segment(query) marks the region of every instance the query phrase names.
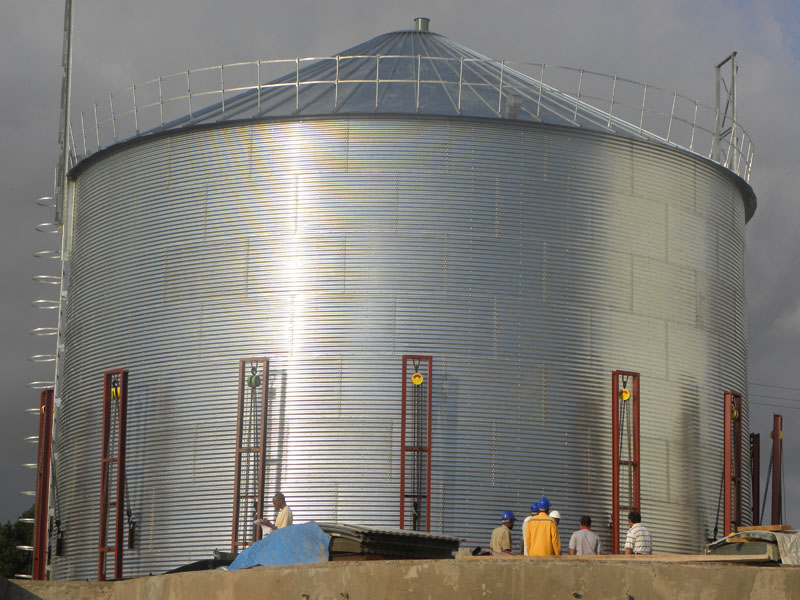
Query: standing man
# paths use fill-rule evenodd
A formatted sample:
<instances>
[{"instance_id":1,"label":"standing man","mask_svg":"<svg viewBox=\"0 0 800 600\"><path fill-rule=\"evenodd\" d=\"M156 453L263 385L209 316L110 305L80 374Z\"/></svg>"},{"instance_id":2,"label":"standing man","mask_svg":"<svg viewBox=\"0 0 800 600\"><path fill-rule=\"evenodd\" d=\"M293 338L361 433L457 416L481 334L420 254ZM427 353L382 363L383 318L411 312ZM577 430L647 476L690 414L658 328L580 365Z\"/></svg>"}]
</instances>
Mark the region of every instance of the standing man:
<instances>
[{"instance_id":1,"label":"standing man","mask_svg":"<svg viewBox=\"0 0 800 600\"><path fill-rule=\"evenodd\" d=\"M600 538L595 533L591 531L591 516L582 516L580 520L580 529L572 534L569 544L569 555L593 555L600 554L602 550Z\"/></svg>"},{"instance_id":2,"label":"standing man","mask_svg":"<svg viewBox=\"0 0 800 600\"><path fill-rule=\"evenodd\" d=\"M512 550L511 530L514 528L515 516L512 511L506 511L502 513L502 524L492 531L490 546L493 553L503 553L510 554Z\"/></svg>"},{"instance_id":3,"label":"standing man","mask_svg":"<svg viewBox=\"0 0 800 600\"><path fill-rule=\"evenodd\" d=\"M262 535L268 535L271 531L292 525L293 517L291 509L287 506L284 494L278 491L272 498L274 509L279 511L274 523L267 519L255 520L261 525L262 531Z\"/></svg>"},{"instance_id":4,"label":"standing man","mask_svg":"<svg viewBox=\"0 0 800 600\"><path fill-rule=\"evenodd\" d=\"M625 555L636 554L652 554L652 540L650 532L645 526L641 524L641 516L638 511L632 510L629 514L629 522L630 528L627 533L625 544Z\"/></svg>"},{"instance_id":5,"label":"standing man","mask_svg":"<svg viewBox=\"0 0 800 600\"><path fill-rule=\"evenodd\" d=\"M552 510L549 514L550 518L554 519L555 522L557 526L560 524L560 518L561 518L560 514L558 510Z\"/></svg>"},{"instance_id":6,"label":"standing man","mask_svg":"<svg viewBox=\"0 0 800 600\"><path fill-rule=\"evenodd\" d=\"M526 529L526 536L527 556L534 556L561 555L561 543L557 525L554 519L549 517L548 512L550 505L549 501L546 497L542 497L538 503L539 513L532 517L528 523Z\"/></svg>"},{"instance_id":7,"label":"standing man","mask_svg":"<svg viewBox=\"0 0 800 600\"><path fill-rule=\"evenodd\" d=\"M523 522L521 534L521 540L522 554L527 556L527 539L526 535L527 525L534 516L538 514L538 501L530 504L530 515L526 517Z\"/></svg>"}]
</instances>

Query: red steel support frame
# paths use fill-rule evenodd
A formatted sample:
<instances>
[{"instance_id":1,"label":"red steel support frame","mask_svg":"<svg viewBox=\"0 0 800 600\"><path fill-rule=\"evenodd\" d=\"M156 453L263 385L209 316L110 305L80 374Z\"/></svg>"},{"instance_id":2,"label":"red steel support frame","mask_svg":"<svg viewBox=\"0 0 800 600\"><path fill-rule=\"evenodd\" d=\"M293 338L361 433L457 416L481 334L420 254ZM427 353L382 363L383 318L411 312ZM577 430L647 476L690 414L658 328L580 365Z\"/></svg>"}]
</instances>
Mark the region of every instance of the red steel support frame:
<instances>
[{"instance_id":1,"label":"red steel support frame","mask_svg":"<svg viewBox=\"0 0 800 600\"><path fill-rule=\"evenodd\" d=\"M406 452L426 452L426 471L425 496L426 503L425 508L425 531L430 532L431 481L432 429L432 369L433 357L428 355L402 355L402 392L401 425L400 480L400 518L399 529L405 529L406 469ZM421 361L427 361L427 419L426 426L427 434L426 447L406 446L408 361Z\"/></svg>"},{"instance_id":2,"label":"red steel support frame","mask_svg":"<svg viewBox=\"0 0 800 600\"><path fill-rule=\"evenodd\" d=\"M102 438L100 515L98 555L98 580L106 581L106 558L109 553L114 554L114 579L118 580L123 578L124 516L127 410L128 369L105 371L104 376ZM108 515L110 506L114 506L114 546L107 546L108 522ZM117 469L114 500L109 500L110 471L115 465ZM113 421L114 403L117 403L117 414L116 448L111 448ZM118 387L112 384L117 383Z\"/></svg>"},{"instance_id":3,"label":"red steel support frame","mask_svg":"<svg viewBox=\"0 0 800 600\"><path fill-rule=\"evenodd\" d=\"M781 474L782 470L781 466L782 460L782 416L775 413L774 417L772 434L773 440L773 469L771 474L772 480L772 524L777 525L781 524L782 502L781 503L782 487Z\"/></svg>"},{"instance_id":4,"label":"red steel support frame","mask_svg":"<svg viewBox=\"0 0 800 600\"><path fill-rule=\"evenodd\" d=\"M264 504L266 449L266 426L268 403L269 358L239 359L239 381L234 494L234 500L231 545L231 552L235 553L243 550L248 544L239 541L240 525L242 518L241 503L243 499L247 504L244 510L248 509L250 500L255 500L254 512L257 519L263 519ZM255 446L243 446L246 391L246 384L248 377L248 366L256 365L260 368L261 384L261 397L259 423L259 443ZM241 491L241 479L243 458L249 454L257 455L257 489L253 495L243 495ZM255 526L250 543L261 540L262 534L260 526Z\"/></svg>"},{"instance_id":5,"label":"red steel support frame","mask_svg":"<svg viewBox=\"0 0 800 600\"><path fill-rule=\"evenodd\" d=\"M750 440L751 474L752 481L751 485L752 495L752 510L753 514L752 525L760 525L760 515L759 517L760 502L760 434L756 433L750 433Z\"/></svg>"},{"instance_id":6,"label":"red steel support frame","mask_svg":"<svg viewBox=\"0 0 800 600\"><path fill-rule=\"evenodd\" d=\"M49 512L49 493L53 416L53 400L54 390L50 388L41 391L40 406L36 491L34 522L33 559L32 580L46 580Z\"/></svg>"},{"instance_id":7,"label":"red steel support frame","mask_svg":"<svg viewBox=\"0 0 800 600\"><path fill-rule=\"evenodd\" d=\"M612 554L619 554L620 520L620 513L625 510L640 510L640 438L639 434L640 408L640 374L636 372L618 371L612 371ZM632 435L633 439L632 460L628 461L621 460L619 443L622 425L619 421L620 395L620 381L623 377L632 379L632 391L630 399L624 402L632 402ZM620 469L623 465L632 469L632 506L620 506Z\"/></svg>"},{"instance_id":8,"label":"red steel support frame","mask_svg":"<svg viewBox=\"0 0 800 600\"><path fill-rule=\"evenodd\" d=\"M739 393L732 390L724 393L724 433L723 438L724 446L723 485L723 534L726 536L738 530L742 523L742 442L741 419L742 398Z\"/></svg>"}]
</instances>

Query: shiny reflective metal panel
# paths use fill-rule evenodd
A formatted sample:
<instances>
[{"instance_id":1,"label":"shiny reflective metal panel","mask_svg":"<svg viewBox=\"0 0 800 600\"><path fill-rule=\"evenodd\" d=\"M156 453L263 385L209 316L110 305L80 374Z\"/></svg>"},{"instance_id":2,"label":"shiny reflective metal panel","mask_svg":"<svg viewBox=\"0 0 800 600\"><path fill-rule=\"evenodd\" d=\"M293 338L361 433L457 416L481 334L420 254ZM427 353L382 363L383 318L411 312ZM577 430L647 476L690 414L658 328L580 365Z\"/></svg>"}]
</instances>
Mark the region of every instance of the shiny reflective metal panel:
<instances>
[{"instance_id":1,"label":"shiny reflective metal panel","mask_svg":"<svg viewBox=\"0 0 800 600\"><path fill-rule=\"evenodd\" d=\"M59 435L58 494L65 544L53 567L56 578L96 577L103 370L129 368L128 485L137 531L136 548L125 553L125 576L159 572L202 557L230 544L238 358L270 356L268 491L283 490L298 522L314 519L393 527L398 521L401 354L434 355L432 529L485 546L504 509L522 514L543 493L560 512L563 542L587 513L609 548L611 490L610 373L615 368L642 372L642 510L657 552L696 552L714 527L722 462L722 392L730 388L747 392L743 268L745 201L755 202L749 186L719 166L690 154L643 141L541 125L476 119L352 116L239 124L172 133L109 151L78 171Z\"/></svg>"}]
</instances>

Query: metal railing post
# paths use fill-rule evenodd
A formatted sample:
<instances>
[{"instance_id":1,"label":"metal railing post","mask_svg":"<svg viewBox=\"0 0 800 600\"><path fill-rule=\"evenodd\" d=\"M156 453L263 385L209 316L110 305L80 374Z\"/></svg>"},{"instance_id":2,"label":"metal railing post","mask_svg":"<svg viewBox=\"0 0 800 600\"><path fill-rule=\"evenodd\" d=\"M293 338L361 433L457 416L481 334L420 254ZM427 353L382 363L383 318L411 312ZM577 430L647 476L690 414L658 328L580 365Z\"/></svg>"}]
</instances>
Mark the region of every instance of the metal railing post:
<instances>
[{"instance_id":1,"label":"metal railing post","mask_svg":"<svg viewBox=\"0 0 800 600\"><path fill-rule=\"evenodd\" d=\"M74 138L73 130L71 124L72 123L68 123L68 129L70 144L72 151L71 155L73 159L73 161L77 160L77 150Z\"/></svg>"},{"instance_id":2,"label":"metal railing post","mask_svg":"<svg viewBox=\"0 0 800 600\"><path fill-rule=\"evenodd\" d=\"M642 104L641 110L640 119L639 133L641 134L643 130L643 120L645 109L646 103L646 99L648 84L646 83L644 84Z\"/></svg>"},{"instance_id":3,"label":"metal railing post","mask_svg":"<svg viewBox=\"0 0 800 600\"><path fill-rule=\"evenodd\" d=\"M300 87L299 76L299 57L295 58L296 66L296 111L300 110L299 109L299 91Z\"/></svg>"},{"instance_id":4,"label":"metal railing post","mask_svg":"<svg viewBox=\"0 0 800 600\"><path fill-rule=\"evenodd\" d=\"M536 114L537 118L540 118L541 101L542 97L542 91L544 78L545 64L542 62L540 71L539 90L537 102L537 110Z\"/></svg>"},{"instance_id":5,"label":"metal railing post","mask_svg":"<svg viewBox=\"0 0 800 600\"><path fill-rule=\"evenodd\" d=\"M221 104L222 114L225 115L225 96L224 73L224 65L220 65L220 74L221 96Z\"/></svg>"},{"instance_id":6,"label":"metal railing post","mask_svg":"<svg viewBox=\"0 0 800 600\"><path fill-rule=\"evenodd\" d=\"M83 143L83 150L84 150L83 154L86 155L87 153L87 148L86 137L84 117L84 113L82 111L80 114L81 127Z\"/></svg>"},{"instance_id":7,"label":"metal railing post","mask_svg":"<svg viewBox=\"0 0 800 600\"><path fill-rule=\"evenodd\" d=\"M420 100L421 72L421 55L418 54L417 57L418 60L417 69L416 96L415 101L415 109L417 113L419 112Z\"/></svg>"},{"instance_id":8,"label":"metal railing post","mask_svg":"<svg viewBox=\"0 0 800 600\"><path fill-rule=\"evenodd\" d=\"M753 157L752 152L752 142L748 141L744 168L745 180L749 180L750 168L752 161Z\"/></svg>"},{"instance_id":9,"label":"metal railing post","mask_svg":"<svg viewBox=\"0 0 800 600\"><path fill-rule=\"evenodd\" d=\"M614 75L613 78L612 91L610 107L609 112L609 116L607 125L610 129L613 116L614 105L615 101L615 97L617 81L617 75Z\"/></svg>"},{"instance_id":10,"label":"metal railing post","mask_svg":"<svg viewBox=\"0 0 800 600\"><path fill-rule=\"evenodd\" d=\"M708 158L716 162L719 162L718 157L721 147L721 136L718 136L715 131L712 140L712 146L709 153ZM720 110L721 109L717 108L715 114L715 118L717 121L717 125L720 117Z\"/></svg>"},{"instance_id":11,"label":"metal railing post","mask_svg":"<svg viewBox=\"0 0 800 600\"><path fill-rule=\"evenodd\" d=\"M574 115L573 116L573 121L576 122L577 120L578 109L582 87L582 81L584 73L584 69L580 69L579 82L576 99Z\"/></svg>"},{"instance_id":12,"label":"metal railing post","mask_svg":"<svg viewBox=\"0 0 800 600\"><path fill-rule=\"evenodd\" d=\"M710 157L718 163L721 138L722 119L721 104L721 99L720 95L721 89L721 79L720 65L715 66L715 91L716 105L715 126L712 143L711 155Z\"/></svg>"},{"instance_id":13,"label":"metal railing post","mask_svg":"<svg viewBox=\"0 0 800 600\"><path fill-rule=\"evenodd\" d=\"M674 92L673 97L672 109L671 110L670 117L668 125L668 129L666 139L669 143L671 132L671 128L673 121L676 106L677 92Z\"/></svg>"},{"instance_id":14,"label":"metal railing post","mask_svg":"<svg viewBox=\"0 0 800 600\"><path fill-rule=\"evenodd\" d=\"M132 93L133 107L134 119L135 131L137 135L139 134L138 117L136 97L136 88L135 83L132 87Z\"/></svg>"},{"instance_id":15,"label":"metal railing post","mask_svg":"<svg viewBox=\"0 0 800 600\"><path fill-rule=\"evenodd\" d=\"M94 102L94 111L95 125L96 133L97 149L99 150L101 146L100 147L99 125L97 110L97 104L98 103Z\"/></svg>"},{"instance_id":16,"label":"metal railing post","mask_svg":"<svg viewBox=\"0 0 800 600\"><path fill-rule=\"evenodd\" d=\"M695 106L692 125L692 132L690 142L690 148L689 146L690 151L694 151L694 141L696 129L696 124L699 105L699 101L695 101Z\"/></svg>"},{"instance_id":17,"label":"metal railing post","mask_svg":"<svg viewBox=\"0 0 800 600\"><path fill-rule=\"evenodd\" d=\"M339 78L340 56L336 54L335 75L335 83L334 106L334 111L338 111L338 104L339 82Z\"/></svg>"},{"instance_id":18,"label":"metal railing post","mask_svg":"<svg viewBox=\"0 0 800 600\"><path fill-rule=\"evenodd\" d=\"M109 93L109 102L111 117L112 127L112 131L114 142L118 141L117 140L116 127L116 117L114 112L113 103L113 98L112 93Z\"/></svg>"},{"instance_id":19,"label":"metal railing post","mask_svg":"<svg viewBox=\"0 0 800 600\"><path fill-rule=\"evenodd\" d=\"M459 115L461 114L462 98L463 75L463 71L464 57L461 55L460 60L459 77L458 94L458 98L457 107Z\"/></svg>"},{"instance_id":20,"label":"metal railing post","mask_svg":"<svg viewBox=\"0 0 800 600\"><path fill-rule=\"evenodd\" d=\"M502 115L502 95L504 78L505 62L503 59L501 62L501 70L499 83L498 96L498 107L497 111L499 116Z\"/></svg>"},{"instance_id":21,"label":"metal railing post","mask_svg":"<svg viewBox=\"0 0 800 600\"><path fill-rule=\"evenodd\" d=\"M379 74L380 62L380 54L376 54L376 65L375 88L375 110L377 111L379 103L379 84L380 78Z\"/></svg>"},{"instance_id":22,"label":"metal railing post","mask_svg":"<svg viewBox=\"0 0 800 600\"><path fill-rule=\"evenodd\" d=\"M162 127L164 126L163 103L162 77L160 75L158 79L159 100L160 118L160 122Z\"/></svg>"},{"instance_id":23,"label":"metal railing post","mask_svg":"<svg viewBox=\"0 0 800 600\"><path fill-rule=\"evenodd\" d=\"M188 69L186 73L187 77L187 94L189 114L190 120L193 119L192 103L191 98L190 72Z\"/></svg>"},{"instance_id":24,"label":"metal railing post","mask_svg":"<svg viewBox=\"0 0 800 600\"><path fill-rule=\"evenodd\" d=\"M737 87L737 76L738 72L737 63L737 53L733 52L731 56L731 90L729 95L730 97L732 122L732 126L730 134L732 144L734 148L734 157L733 161L738 164L738 158L735 156L738 152L738 141L736 137L738 121L737 102L737 96L738 92Z\"/></svg>"},{"instance_id":25,"label":"metal railing post","mask_svg":"<svg viewBox=\"0 0 800 600\"><path fill-rule=\"evenodd\" d=\"M261 84L260 69L260 65L261 61L259 59L257 62L257 110L260 115L261 112Z\"/></svg>"}]
</instances>

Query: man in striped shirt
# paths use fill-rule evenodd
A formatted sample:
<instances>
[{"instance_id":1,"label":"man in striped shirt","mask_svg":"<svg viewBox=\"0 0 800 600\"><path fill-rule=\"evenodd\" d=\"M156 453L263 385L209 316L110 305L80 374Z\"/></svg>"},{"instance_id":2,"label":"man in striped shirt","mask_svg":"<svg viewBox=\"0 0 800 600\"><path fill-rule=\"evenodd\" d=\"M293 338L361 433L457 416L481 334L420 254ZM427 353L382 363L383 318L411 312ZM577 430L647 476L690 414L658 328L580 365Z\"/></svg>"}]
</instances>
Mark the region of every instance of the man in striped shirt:
<instances>
[{"instance_id":1,"label":"man in striped shirt","mask_svg":"<svg viewBox=\"0 0 800 600\"><path fill-rule=\"evenodd\" d=\"M645 526L641 524L641 516L638 511L632 510L629 514L629 521L630 527L627 533L625 544L625 555L636 554L652 554L652 541L650 532Z\"/></svg>"}]
</instances>

